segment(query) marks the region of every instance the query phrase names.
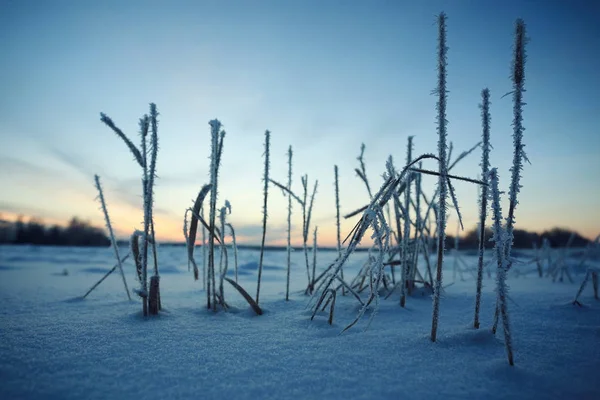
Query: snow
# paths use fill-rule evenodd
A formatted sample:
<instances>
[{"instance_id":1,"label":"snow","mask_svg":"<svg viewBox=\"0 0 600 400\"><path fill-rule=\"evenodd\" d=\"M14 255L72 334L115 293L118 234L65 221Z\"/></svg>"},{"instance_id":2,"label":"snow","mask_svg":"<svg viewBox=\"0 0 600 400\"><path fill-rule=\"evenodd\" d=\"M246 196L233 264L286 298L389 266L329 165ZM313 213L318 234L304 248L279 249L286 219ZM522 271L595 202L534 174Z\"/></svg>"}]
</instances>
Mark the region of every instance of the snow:
<instances>
[{"instance_id":1,"label":"snow","mask_svg":"<svg viewBox=\"0 0 600 400\"><path fill-rule=\"evenodd\" d=\"M164 310L157 318L142 318L140 300L128 302L119 273L114 273L84 300L79 299L114 263L111 249L0 246L0 399L112 399L125 398L154 399L188 398L267 399L295 399L450 398L583 399L600 398L600 302L594 300L590 284L581 296L584 308L571 304L586 270L574 275L575 284L554 282L549 278L538 278L536 273L523 274L533 267L515 265L509 274L511 317L516 366L508 366L501 330L495 338L490 332L495 302L494 279L485 274L481 313L481 330L472 329L476 285L472 274L463 274L467 280L447 285L440 307L440 319L437 343L429 341L432 303L429 296L417 294L407 298L405 310L399 306L399 293L380 301L379 311L366 332L369 312L356 326L340 335L341 330L355 318L361 306L351 296L337 296L333 327L327 324L327 313L321 313L311 322L305 294L306 274L302 252L292 253L291 301L285 303L286 251L266 251L260 302L266 314L257 317L233 287L226 286L226 299L233 310L216 314L206 309L202 284L187 271L186 247L161 247L158 252L162 268L161 293ZM240 283L250 294L255 292L259 251L240 250ZM344 268L347 278L358 272L368 253L356 253ZM136 286L134 268L130 261L124 264L128 284ZM334 260L336 252L319 252L320 268ZM463 251L460 256L475 268L477 254ZM453 266L452 254L446 256L446 269ZM230 263L229 275L235 274Z\"/></svg>"}]
</instances>

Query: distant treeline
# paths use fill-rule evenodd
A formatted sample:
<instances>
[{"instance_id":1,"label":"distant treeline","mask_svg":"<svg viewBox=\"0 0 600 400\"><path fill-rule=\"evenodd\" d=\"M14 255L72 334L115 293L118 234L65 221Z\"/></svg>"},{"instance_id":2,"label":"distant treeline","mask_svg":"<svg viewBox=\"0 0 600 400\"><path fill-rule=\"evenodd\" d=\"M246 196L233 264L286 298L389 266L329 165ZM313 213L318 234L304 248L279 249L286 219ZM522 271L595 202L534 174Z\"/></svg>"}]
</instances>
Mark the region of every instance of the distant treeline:
<instances>
[{"instance_id":1,"label":"distant treeline","mask_svg":"<svg viewBox=\"0 0 600 400\"><path fill-rule=\"evenodd\" d=\"M573 240L570 247L585 247L590 241L577 233L564 228L553 228L553 229L539 233L515 229L513 233L513 247L522 249L531 248L535 245L541 248L543 239L548 239L550 246L554 248L566 246L571 235L574 234ZM475 228L459 238L459 249L474 249L478 248L478 230ZM489 240L492 236L491 229L486 228L486 248L491 249L495 243ZM446 241L446 249L454 248L454 236L447 236Z\"/></svg>"},{"instance_id":2,"label":"distant treeline","mask_svg":"<svg viewBox=\"0 0 600 400\"><path fill-rule=\"evenodd\" d=\"M556 248L566 246L572 233L575 235L571 244L572 247L585 247L590 241L580 235L576 232L561 228L554 228L551 230L545 231L540 234L523 230L515 230L513 233L514 238L513 247L521 249L530 249L535 245L541 248L544 237L548 239L551 247ZM459 238L459 249L478 249L478 233L477 228L475 228ZM493 249L494 242L490 240L492 236L491 229L486 229L486 249ZM455 245L455 237L447 234L446 239L446 249L452 249ZM238 244L238 249L256 250L260 251L260 245L256 245ZM269 251L286 251L286 246L266 246L265 249ZM171 242L161 244L164 246L185 246L185 242ZM319 250L330 251L337 251L335 247L331 246L319 246ZM369 249L365 246L356 248L356 251L366 251ZM303 247L292 247L296 251L301 251ZM126 243L121 244L126 245Z\"/></svg>"},{"instance_id":3,"label":"distant treeline","mask_svg":"<svg viewBox=\"0 0 600 400\"><path fill-rule=\"evenodd\" d=\"M40 220L33 218L26 223L20 218L15 222L9 222L0 219L0 243L9 244L22 244L72 246L110 246L110 241L103 229L93 226L88 222L73 217L65 228L57 225L47 226ZM515 230L513 248L530 249L534 244L541 248L543 238L548 239L552 248L563 247L568 243L570 236L574 234L571 247L583 247L588 244L589 240L570 230L561 228L556 228L540 233L530 232L523 230ZM478 235L476 227L459 238L459 249L476 249L478 245ZM446 240L446 249L451 249L455 247L454 236L447 235ZM492 235L490 230L486 228L486 248L493 248L493 242L489 240ZM240 245L239 248L254 249L260 249L260 246L246 245ZM286 246L268 246L268 250L283 250ZM162 245L185 245L181 243L165 243ZM128 245L128 243L119 240L119 244ZM318 246L325 250L330 248Z\"/></svg>"},{"instance_id":4,"label":"distant treeline","mask_svg":"<svg viewBox=\"0 0 600 400\"><path fill-rule=\"evenodd\" d=\"M68 246L110 246L110 241L102 229L93 226L88 222L73 217L65 228L57 225L47 226L40 220L33 218L26 223L20 218L15 222L0 221L0 243L9 244L24 244L45 245Z\"/></svg>"}]
</instances>

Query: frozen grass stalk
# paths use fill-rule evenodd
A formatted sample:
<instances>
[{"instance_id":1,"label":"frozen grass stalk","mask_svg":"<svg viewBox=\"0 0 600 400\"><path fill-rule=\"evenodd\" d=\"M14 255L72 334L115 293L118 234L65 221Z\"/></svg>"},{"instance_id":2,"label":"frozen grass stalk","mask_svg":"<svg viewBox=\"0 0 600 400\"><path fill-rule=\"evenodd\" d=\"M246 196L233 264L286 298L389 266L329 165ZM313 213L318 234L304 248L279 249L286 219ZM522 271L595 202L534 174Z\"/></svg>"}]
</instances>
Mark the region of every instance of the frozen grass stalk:
<instances>
[{"instance_id":1,"label":"frozen grass stalk","mask_svg":"<svg viewBox=\"0 0 600 400\"><path fill-rule=\"evenodd\" d=\"M362 179L365 184L368 193L370 198L372 198L372 193L368 180L366 172L366 167L364 161L365 144L361 142L361 152L357 159L359 161L360 165L360 170L356 169L358 176Z\"/></svg>"},{"instance_id":2,"label":"frozen grass stalk","mask_svg":"<svg viewBox=\"0 0 600 400\"><path fill-rule=\"evenodd\" d=\"M148 243L147 239L149 234L150 221L149 219L147 191L148 183L147 150L147 136L149 128L149 117L146 115L139 121L141 139L143 179L142 181L143 187L143 231L141 256L142 276L142 289L143 311L144 316L148 316L148 287L147 270L148 248Z\"/></svg>"},{"instance_id":3,"label":"frozen grass stalk","mask_svg":"<svg viewBox=\"0 0 600 400\"><path fill-rule=\"evenodd\" d=\"M122 266L122 263L117 244L114 235L112 227L108 213L102 189L99 176L95 174L95 184L99 194L98 198L101 204L101 208L103 212L107 229L108 229L111 242L122 278L127 295L130 301L131 299L127 284Z\"/></svg>"},{"instance_id":4,"label":"frozen grass stalk","mask_svg":"<svg viewBox=\"0 0 600 400\"><path fill-rule=\"evenodd\" d=\"M508 215L506 219L506 228L509 239L506 244L505 254L507 261L507 269L510 269L512 262L511 258L512 238L515 220L514 215L516 207L518 203L517 196L520 191L521 185L520 186L521 171L523 167L523 160L527 160L524 150L524 144L522 143L523 133L525 129L522 124L523 121L522 110L524 103L523 99L525 76L524 66L526 59L525 45L527 41L525 22L521 19L517 19L516 24L515 41L514 58L512 75L513 83L513 142L514 146L513 161L513 165L511 168L511 183L509 193L509 206Z\"/></svg>"},{"instance_id":5,"label":"frozen grass stalk","mask_svg":"<svg viewBox=\"0 0 600 400\"><path fill-rule=\"evenodd\" d=\"M513 143L514 147L513 158L513 164L511 168L511 182L509 192L509 206L508 215L506 219L506 232L508 236L504 253L506 260L506 269L510 270L512 263L511 253L512 247L512 241L515 219L514 215L516 207L518 203L517 196L520 191L520 174L523 167L523 160L527 160L522 141L524 128L522 125L523 120L522 113L522 109L524 104L523 99L525 76L524 66L526 58L525 45L527 40L525 24L522 19L517 19L516 24L515 37L514 56L512 72L513 88ZM493 329L494 333L498 322L499 305L497 303L494 319Z\"/></svg>"},{"instance_id":6,"label":"frozen grass stalk","mask_svg":"<svg viewBox=\"0 0 600 400\"><path fill-rule=\"evenodd\" d=\"M309 233L310 223L314 201L318 186L318 180L316 180L314 185L313 190L307 212L306 216L305 233L304 232L305 240L305 254L307 266L308 269L308 255L306 243L307 243ZM309 277L309 285L307 289L308 293L312 294L314 290L314 284L315 282L314 269L312 278Z\"/></svg>"},{"instance_id":7,"label":"frozen grass stalk","mask_svg":"<svg viewBox=\"0 0 600 400\"><path fill-rule=\"evenodd\" d=\"M485 225L487 210L488 187L485 185L477 186L481 189L480 206L480 216L478 230L479 241L476 292L476 298L474 322L474 328L479 330L480 324L479 318L480 310L482 285L485 247ZM482 102L481 106L482 126L483 130L482 137L482 160L481 164L482 170L482 176L484 180L488 175L489 168L490 136L490 124L491 118L489 109L490 101L490 92L487 88L482 91Z\"/></svg>"},{"instance_id":8,"label":"frozen grass stalk","mask_svg":"<svg viewBox=\"0 0 600 400\"><path fill-rule=\"evenodd\" d=\"M149 224L154 266L154 274L151 280L151 284L149 296L149 313L156 315L161 308L160 292L160 288L159 284L160 280L158 268L158 263L156 246L153 210L154 180L156 176L156 162L158 150L158 123L157 119L158 115L156 104L150 103L150 122L152 130L151 139L151 156L150 165L148 173L148 183L145 189L144 197L148 214Z\"/></svg>"},{"instance_id":9,"label":"frozen grass stalk","mask_svg":"<svg viewBox=\"0 0 600 400\"><path fill-rule=\"evenodd\" d=\"M307 234L308 230L307 223L307 211L308 179L308 175L305 175L301 177L301 180L303 188L302 208L303 218L303 228L302 226L303 234L303 251L305 259L306 269L307 273L308 285L307 291L310 287L311 280L310 273L308 257L307 240Z\"/></svg>"},{"instance_id":10,"label":"frozen grass stalk","mask_svg":"<svg viewBox=\"0 0 600 400\"><path fill-rule=\"evenodd\" d=\"M203 290L206 290L207 274L207 246L206 233L206 229L203 224L202 229L202 255L203 259L202 272L203 276L202 280L203 284ZM204 206L202 206L201 209L201 216L204 220L205 215L204 210Z\"/></svg>"},{"instance_id":11,"label":"frozen grass stalk","mask_svg":"<svg viewBox=\"0 0 600 400\"><path fill-rule=\"evenodd\" d=\"M317 235L318 227L315 227L313 237L313 250L312 248L313 254L313 263L312 270L313 268L312 277L312 282L311 286L314 288L316 278L316 274L317 254Z\"/></svg>"},{"instance_id":12,"label":"frozen grass stalk","mask_svg":"<svg viewBox=\"0 0 600 400\"><path fill-rule=\"evenodd\" d=\"M256 303L259 304L259 301L261 282L264 254L265 238L266 238L267 220L268 213L267 212L268 189L269 183L269 168L270 164L269 160L270 144L270 132L266 129L265 136L265 163L263 181L264 181L263 204L263 213L262 234L261 247L258 270L257 290L256 299Z\"/></svg>"},{"instance_id":13,"label":"frozen grass stalk","mask_svg":"<svg viewBox=\"0 0 600 400\"><path fill-rule=\"evenodd\" d=\"M417 173L415 180L415 229L414 242L415 244L413 260L413 267L411 276L411 280L414 280L417 272L418 260L423 235L422 228L421 204L420 202L422 194L422 190L421 181L422 177L420 173ZM419 163L419 168L422 169L422 163Z\"/></svg>"},{"instance_id":14,"label":"frozen grass stalk","mask_svg":"<svg viewBox=\"0 0 600 400\"><path fill-rule=\"evenodd\" d=\"M203 202L211 188L210 183L202 187L194 203L193 208L187 208L184 217L184 236L186 240L188 256L188 267L191 263L193 267L194 280L198 280L199 273L197 264L194 258L195 242L197 234L198 222L202 222L203 228L206 224L203 214L202 216L199 210L203 209ZM191 220L189 226L189 232L188 229L187 217L188 213L191 213Z\"/></svg>"},{"instance_id":15,"label":"frozen grass stalk","mask_svg":"<svg viewBox=\"0 0 600 400\"><path fill-rule=\"evenodd\" d=\"M233 227L230 223L225 224L229 227L231 233L232 239L232 244L234 252L234 264L235 278L235 282L238 283L238 252L236 238L235 231Z\"/></svg>"},{"instance_id":16,"label":"frozen grass stalk","mask_svg":"<svg viewBox=\"0 0 600 400\"><path fill-rule=\"evenodd\" d=\"M90 288L82 298L84 299L98 286L111 274L114 272L117 267L118 267L129 258L130 254L129 252L126 256L125 256L118 262L95 284Z\"/></svg>"},{"instance_id":17,"label":"frozen grass stalk","mask_svg":"<svg viewBox=\"0 0 600 400\"><path fill-rule=\"evenodd\" d=\"M227 225L226 221L226 217L227 213L231 214L231 205L229 201L225 199L225 204L220 210L219 218L220 222L220 241L221 247L220 260L220 264L219 295L222 306L226 308L225 298L224 293L224 279L226 275L228 266L228 260L227 249L225 243L225 229Z\"/></svg>"},{"instance_id":18,"label":"frozen grass stalk","mask_svg":"<svg viewBox=\"0 0 600 400\"><path fill-rule=\"evenodd\" d=\"M501 227L502 213L500 202L500 195L498 187L498 180L497 171L494 167L489 172L487 181L490 183L491 189L490 197L492 202L493 234L493 240L495 243L495 253L498 265L496 281L497 300L498 308L500 311L504 332L504 339L509 365L514 365L510 324L507 305L507 287L506 283L507 265L507 258L505 257L504 250L507 245L506 241L511 241L512 237Z\"/></svg>"},{"instance_id":19,"label":"frozen grass stalk","mask_svg":"<svg viewBox=\"0 0 600 400\"><path fill-rule=\"evenodd\" d=\"M214 257L215 237L216 203L218 190L217 186L218 174L218 141L221 124L217 119L210 121L211 131L211 153L210 176L211 192L209 214L209 240L208 259L207 282L207 307L216 311L216 303L215 272L214 267L215 261Z\"/></svg>"},{"instance_id":20,"label":"frozen grass stalk","mask_svg":"<svg viewBox=\"0 0 600 400\"><path fill-rule=\"evenodd\" d=\"M408 251L410 235L410 199L411 177L412 172L407 174L406 185L404 192L405 196L404 203L404 232L402 249L401 280L401 290L400 303L401 307L405 307L407 284L407 276L409 275L408 256ZM406 162L408 166L412 160L412 142L413 136L408 136L407 153L407 158Z\"/></svg>"},{"instance_id":21,"label":"frozen grass stalk","mask_svg":"<svg viewBox=\"0 0 600 400\"><path fill-rule=\"evenodd\" d=\"M298 200L302 206L303 214L303 249L306 267L308 283L306 291L306 294L312 294L314 289L312 284L313 280L310 273L310 267L308 255L308 239L312 209L318 185L318 180L315 182L309 205L307 207L308 195L308 174L301 177L303 189L303 200Z\"/></svg>"},{"instance_id":22,"label":"frozen grass stalk","mask_svg":"<svg viewBox=\"0 0 600 400\"><path fill-rule=\"evenodd\" d=\"M291 226L292 204L292 195L288 193L288 205L287 228L287 263L286 286L286 301L289 301L290 273L291 271ZM292 179L292 158L293 154L292 150L292 146L289 146L288 153L288 181L287 188L291 193Z\"/></svg>"},{"instance_id":23,"label":"frozen grass stalk","mask_svg":"<svg viewBox=\"0 0 600 400\"><path fill-rule=\"evenodd\" d=\"M337 255L338 260L341 256L341 239L340 216L340 212L339 189L339 183L338 166L336 165L334 166L335 184L335 190L336 212L336 230L337 248L336 246ZM343 266L340 270L340 276L343 281L344 279L344 273ZM342 295L346 296L345 295L345 287L342 287Z\"/></svg>"},{"instance_id":24,"label":"frozen grass stalk","mask_svg":"<svg viewBox=\"0 0 600 400\"><path fill-rule=\"evenodd\" d=\"M446 44L446 15L442 12L438 18L438 84L437 88L438 100L436 108L438 112L437 119L438 137L439 135L438 148L438 153L439 175L438 184L439 199L437 235L438 233L436 279L434 284L433 307L432 318L431 341L436 342L439 313L439 306L442 287L442 272L444 251L446 220L446 208L447 186L446 187L447 149L446 139L447 133L446 107L447 95L446 82L447 52L448 48Z\"/></svg>"},{"instance_id":25,"label":"frozen grass stalk","mask_svg":"<svg viewBox=\"0 0 600 400\"><path fill-rule=\"evenodd\" d=\"M584 279L582 282L573 302L573 304L577 305L581 307L583 305L579 301L579 297L580 297L588 282L591 277L594 293L594 298L598 301L598 275L600 271L600 268L595 268L592 267L588 268Z\"/></svg>"}]
</instances>

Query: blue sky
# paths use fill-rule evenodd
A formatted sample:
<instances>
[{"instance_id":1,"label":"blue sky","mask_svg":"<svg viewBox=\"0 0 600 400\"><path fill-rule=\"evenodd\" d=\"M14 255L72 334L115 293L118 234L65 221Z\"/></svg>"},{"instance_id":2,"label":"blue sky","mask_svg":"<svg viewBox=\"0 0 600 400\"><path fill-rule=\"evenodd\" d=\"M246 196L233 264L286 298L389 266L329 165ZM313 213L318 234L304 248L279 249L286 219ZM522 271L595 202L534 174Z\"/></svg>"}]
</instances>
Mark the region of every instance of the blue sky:
<instances>
[{"instance_id":1,"label":"blue sky","mask_svg":"<svg viewBox=\"0 0 600 400\"><path fill-rule=\"evenodd\" d=\"M387 156L392 154L398 166L405 157L407 137L414 134L415 154L436 151L435 100L436 15L441 11L448 13L449 138L457 153L479 142L481 127L479 105L481 89L489 86L492 96L491 165L496 166L507 191L512 151L512 105L509 93L514 23L518 16L526 20L529 38L524 118L526 151L532 164L524 167L519 208L516 213L517 228L539 230L560 226L578 230L589 238L600 232L599 190L600 136L597 129L600 47L600 3L593 1L287 1L0 1L0 145L0 211L4 217L37 216L48 222L64 222L74 214L102 225L102 217L95 200L93 174L101 175L110 212L120 235L127 235L142 222L140 170L119 138L99 122L99 112L105 112L137 143L137 120L148 111L148 102L156 102L160 115L156 216L158 237L180 241L183 214L202 185L208 181L209 119L220 118L226 130L219 204L228 199L234 208L230 218L244 241L258 243L262 201L261 179L264 130L271 130L272 177L283 182L286 176L286 151L290 144L294 150L294 189L300 191L300 174L319 180L314 216L323 244L333 244L334 221L333 165L339 165L342 212L352 211L367 202L367 193L354 172L361 143L365 142L367 171L373 187L379 185ZM283 243L287 201L278 189L270 191L268 243ZM455 184L468 230L476 225L477 191L472 184ZM457 174L478 176L479 151L456 167ZM296 207L294 242L299 242L300 213ZM425 187L431 194L436 177L424 178ZM455 233L456 217L450 218L448 232ZM354 221L342 225L346 233Z\"/></svg>"}]
</instances>

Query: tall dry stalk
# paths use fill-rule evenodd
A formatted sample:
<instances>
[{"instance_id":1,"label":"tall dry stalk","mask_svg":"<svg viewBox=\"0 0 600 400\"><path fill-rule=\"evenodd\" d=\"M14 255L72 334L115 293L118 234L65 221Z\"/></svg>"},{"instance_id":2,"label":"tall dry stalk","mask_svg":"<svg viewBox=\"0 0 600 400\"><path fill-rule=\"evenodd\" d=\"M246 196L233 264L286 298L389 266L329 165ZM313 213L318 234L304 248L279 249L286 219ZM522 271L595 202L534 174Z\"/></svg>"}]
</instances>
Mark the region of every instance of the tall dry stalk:
<instances>
[{"instance_id":1,"label":"tall dry stalk","mask_svg":"<svg viewBox=\"0 0 600 400\"><path fill-rule=\"evenodd\" d=\"M202 274L203 290L206 290L207 278L207 246L206 229L203 224L202 229L202 258L203 256L202 265ZM202 206L200 210L201 216L204 220L205 217L204 206Z\"/></svg>"},{"instance_id":2,"label":"tall dry stalk","mask_svg":"<svg viewBox=\"0 0 600 400\"><path fill-rule=\"evenodd\" d=\"M358 159L360 165L360 169L355 169L355 171L359 177L363 181L365 185L370 199L372 198L372 193L369 182L367 177L366 168L364 161L364 155L365 149L366 147L364 143L361 143L361 150L360 154L357 158L357 161Z\"/></svg>"},{"instance_id":3,"label":"tall dry stalk","mask_svg":"<svg viewBox=\"0 0 600 400\"><path fill-rule=\"evenodd\" d=\"M507 269L510 269L512 265L511 255L512 241L515 219L514 215L516 207L518 203L517 196L521 189L520 180L524 160L528 160L524 151L524 144L522 143L523 133L525 129L522 124L523 121L522 110L525 104L523 100L525 77L525 72L524 68L526 59L525 45L527 41L525 24L522 19L518 19L516 23L514 56L512 76L513 82L513 143L514 147L513 158L513 165L511 168L511 183L509 193L509 206L508 215L506 219L506 227L509 238L506 244L505 253L508 262Z\"/></svg>"},{"instance_id":4,"label":"tall dry stalk","mask_svg":"<svg viewBox=\"0 0 600 400\"><path fill-rule=\"evenodd\" d=\"M514 215L516 207L518 203L517 196L521 188L520 180L523 167L523 161L528 160L524 150L524 145L522 141L524 129L522 125L523 120L522 109L525 104L523 100L525 73L524 67L526 58L525 45L527 41L525 23L521 18L516 20L515 34L514 57L512 71L513 89L512 93L513 97L513 144L514 148L513 157L513 164L511 168L511 182L509 192L509 206L508 215L506 219L506 231L508 236L504 252L507 263L506 268L510 270L512 263L511 254L515 219ZM495 332L498 321L499 306L497 303L492 330Z\"/></svg>"},{"instance_id":5,"label":"tall dry stalk","mask_svg":"<svg viewBox=\"0 0 600 400\"><path fill-rule=\"evenodd\" d=\"M238 251L236 237L235 231L233 227L230 223L227 223L226 226L229 227L232 238L232 245L234 252L234 264L235 282L238 283Z\"/></svg>"},{"instance_id":6,"label":"tall dry stalk","mask_svg":"<svg viewBox=\"0 0 600 400\"><path fill-rule=\"evenodd\" d=\"M154 274L151 278L150 284L149 303L149 313L153 315L157 315L161 308L160 291L160 278L158 268L158 262L156 246L153 212L154 194L154 182L156 175L156 164L158 149L158 113L156 104L150 103L150 116L149 120L152 132L150 140L150 164L148 167L146 156L144 158L147 171L144 192L144 203L145 217L148 221L148 229L144 247L146 253L149 242L152 246L152 251L154 266ZM147 265L143 268L147 269Z\"/></svg>"},{"instance_id":7,"label":"tall dry stalk","mask_svg":"<svg viewBox=\"0 0 600 400\"><path fill-rule=\"evenodd\" d=\"M410 192L411 186L411 180L412 172L409 172L406 182L406 186L404 190L404 232L402 249L401 280L401 290L400 303L401 307L405 307L407 286L407 277L409 273L409 267L408 263L409 257L409 241L411 232L410 227L410 205L411 196ZM412 149L413 145L412 142L413 136L408 137L406 164L409 165L412 160Z\"/></svg>"},{"instance_id":8,"label":"tall dry stalk","mask_svg":"<svg viewBox=\"0 0 600 400\"><path fill-rule=\"evenodd\" d=\"M447 146L446 142L447 132L446 108L447 96L446 80L447 76L447 52L448 48L446 44L446 15L442 12L438 18L438 84L436 92L438 95L437 109L438 113L437 118L437 127L439 139L438 144L438 157L439 171L438 186L439 190L438 225L437 263L436 278L434 285L433 307L431 335L431 341L436 342L439 315L439 309L442 286L442 274L444 251L446 220L446 208L447 188L446 184L447 166Z\"/></svg>"},{"instance_id":9,"label":"tall dry stalk","mask_svg":"<svg viewBox=\"0 0 600 400\"><path fill-rule=\"evenodd\" d=\"M318 227L316 226L314 230L313 239L313 250L312 248L313 256L313 261L312 270L313 268L312 276L312 280L311 287L312 285L313 289L316 281L316 274L317 254L317 235Z\"/></svg>"},{"instance_id":10,"label":"tall dry stalk","mask_svg":"<svg viewBox=\"0 0 600 400\"><path fill-rule=\"evenodd\" d=\"M259 300L261 283L263 264L264 250L266 234L268 210L267 209L268 192L269 180L269 171L270 163L269 159L270 147L270 133L267 129L265 133L265 159L263 181L264 181L263 198L263 211L262 234L261 246L258 270L256 302L259 306Z\"/></svg>"},{"instance_id":11,"label":"tall dry stalk","mask_svg":"<svg viewBox=\"0 0 600 400\"><path fill-rule=\"evenodd\" d=\"M313 284L313 277L311 277L309 260L308 255L308 238L310 230L310 222L314 200L318 186L318 180L316 180L313 189L309 204L307 203L308 199L308 175L304 175L301 179L303 188L303 200L298 200L302 206L303 212L303 249L307 273L308 285L306 291L307 294L312 294L314 289Z\"/></svg>"},{"instance_id":12,"label":"tall dry stalk","mask_svg":"<svg viewBox=\"0 0 600 400\"><path fill-rule=\"evenodd\" d=\"M337 258L341 258L341 239L340 216L340 212L339 189L339 183L338 166L336 165L334 166L335 186L335 192L336 214L336 244ZM344 279L344 271L342 266L340 272L340 276L343 281ZM342 295L346 296L345 295L345 291L346 291L344 286L342 286Z\"/></svg>"},{"instance_id":13,"label":"tall dry stalk","mask_svg":"<svg viewBox=\"0 0 600 400\"><path fill-rule=\"evenodd\" d=\"M287 262L286 285L286 301L289 301L290 273L291 274L291 221L292 209L292 198L291 194L288 194L288 205L287 228L287 246L286 250L287 254ZM291 191L292 181L292 159L293 153L291 144L288 149L288 180L287 187L289 191Z\"/></svg>"},{"instance_id":14,"label":"tall dry stalk","mask_svg":"<svg viewBox=\"0 0 600 400\"><path fill-rule=\"evenodd\" d=\"M410 281L414 284L410 284L413 289L416 275L418 271L418 262L422 239L423 234L422 229L421 203L422 191L421 181L422 177L420 173L415 173L416 176L415 181L415 225L414 244L414 248L411 273L409 275ZM423 167L421 163L419 163L419 168Z\"/></svg>"},{"instance_id":15,"label":"tall dry stalk","mask_svg":"<svg viewBox=\"0 0 600 400\"><path fill-rule=\"evenodd\" d=\"M140 121L141 150L143 163L142 167L143 171L143 177L142 181L143 187L143 230L141 256L142 275L143 311L144 316L148 316L148 284L147 271L148 249L148 239L150 227L150 213L148 212L147 191L148 184L147 145L147 136L149 128L149 117L145 115Z\"/></svg>"},{"instance_id":16,"label":"tall dry stalk","mask_svg":"<svg viewBox=\"0 0 600 400\"><path fill-rule=\"evenodd\" d=\"M101 208L103 212L106 226L109 232L109 235L114 252L117 260L117 264L122 278L129 301L131 298L122 266L122 262L121 258L119 254L119 250L115 239L112 227L106 205L102 188L100 183L100 179L98 175L95 175L95 184L99 194L98 198L101 204Z\"/></svg>"},{"instance_id":17,"label":"tall dry stalk","mask_svg":"<svg viewBox=\"0 0 600 400\"><path fill-rule=\"evenodd\" d=\"M311 280L308 256L307 242L308 238L307 214L308 188L308 175L306 174L301 177L301 181L303 190L303 195L301 203L302 207L302 213L303 223L302 227L303 239L303 253L304 255L307 274L308 284L307 291L310 291L310 286Z\"/></svg>"},{"instance_id":18,"label":"tall dry stalk","mask_svg":"<svg viewBox=\"0 0 600 400\"><path fill-rule=\"evenodd\" d=\"M510 319L509 318L507 300L507 287L506 283L507 267L508 261L504 253L508 240L513 240L501 225L502 218L502 214L500 202L500 196L497 172L496 168L492 168L489 172L487 181L490 183L490 195L492 202L493 232L493 239L495 243L495 250L498 268L497 269L496 285L497 299L497 308L502 318L502 322L504 333L504 340L508 359L510 366L514 365Z\"/></svg>"},{"instance_id":19,"label":"tall dry stalk","mask_svg":"<svg viewBox=\"0 0 600 400\"><path fill-rule=\"evenodd\" d=\"M476 295L474 323L474 328L479 329L480 323L479 319L481 299L483 275L485 244L485 223L487 216L487 208L488 188L486 184L479 186L481 192L480 203L480 216L478 230L479 235L478 250L478 263L477 272ZM482 137L482 158L481 167L484 181L488 175L489 168L490 136L490 123L491 119L489 107L490 105L490 92L487 88L482 91L482 102L481 106L482 126L483 130Z\"/></svg>"},{"instance_id":20,"label":"tall dry stalk","mask_svg":"<svg viewBox=\"0 0 600 400\"><path fill-rule=\"evenodd\" d=\"M221 246L220 259L219 268L220 266L219 274L219 294L220 300L224 306L225 304L224 287L223 283L227 272L228 265L228 261L227 248L225 242L225 229L227 225L226 220L227 213L231 214L231 205L228 200L225 200L225 205L221 208L219 212L220 230L219 229L220 237L220 242Z\"/></svg>"},{"instance_id":21,"label":"tall dry stalk","mask_svg":"<svg viewBox=\"0 0 600 400\"><path fill-rule=\"evenodd\" d=\"M207 307L217 311L216 281L215 274L215 242L216 236L215 232L216 208L216 204L218 192L218 172L224 136L225 132L221 130L221 122L215 119L209 122L211 129L210 184L211 189L210 197L209 220L208 268L207 271ZM221 139L219 142L219 135Z\"/></svg>"}]
</instances>

